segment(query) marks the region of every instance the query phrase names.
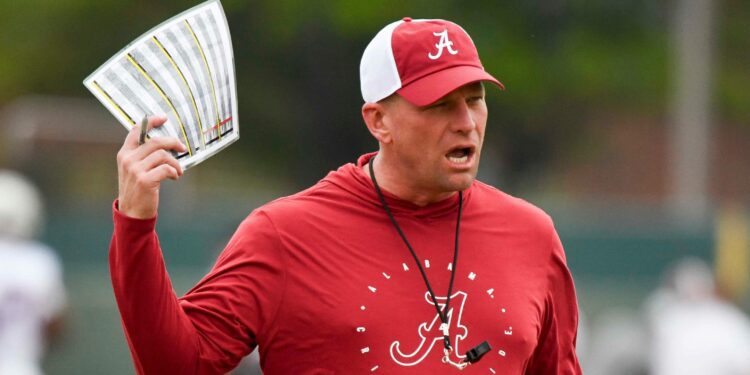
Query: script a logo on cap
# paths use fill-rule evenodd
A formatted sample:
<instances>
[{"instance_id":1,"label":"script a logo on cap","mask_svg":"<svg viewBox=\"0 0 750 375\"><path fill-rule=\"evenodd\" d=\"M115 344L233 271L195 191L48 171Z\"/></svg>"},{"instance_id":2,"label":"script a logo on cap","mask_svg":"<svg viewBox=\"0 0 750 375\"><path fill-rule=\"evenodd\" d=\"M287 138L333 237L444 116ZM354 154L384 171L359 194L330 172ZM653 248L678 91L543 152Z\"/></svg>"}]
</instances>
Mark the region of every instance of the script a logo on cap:
<instances>
[{"instance_id":1,"label":"script a logo on cap","mask_svg":"<svg viewBox=\"0 0 750 375\"><path fill-rule=\"evenodd\" d=\"M435 46L437 49L436 53L433 56L433 53L428 53L428 59L435 60L441 57L444 49L446 49L451 55L455 55L459 52L452 47L453 43L448 37L448 30L446 29L441 32L433 32L433 35L440 37L439 42Z\"/></svg>"}]
</instances>

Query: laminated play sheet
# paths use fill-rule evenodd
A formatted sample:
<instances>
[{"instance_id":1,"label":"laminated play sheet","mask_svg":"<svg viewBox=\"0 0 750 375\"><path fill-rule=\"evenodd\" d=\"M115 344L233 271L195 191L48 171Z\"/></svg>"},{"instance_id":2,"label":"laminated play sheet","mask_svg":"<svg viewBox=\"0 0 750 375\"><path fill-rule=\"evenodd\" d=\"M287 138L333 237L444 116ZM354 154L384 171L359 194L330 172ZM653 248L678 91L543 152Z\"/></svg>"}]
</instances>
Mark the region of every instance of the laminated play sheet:
<instances>
[{"instance_id":1,"label":"laminated play sheet","mask_svg":"<svg viewBox=\"0 0 750 375\"><path fill-rule=\"evenodd\" d=\"M143 35L125 47L84 80L84 84L128 130L147 116L158 115L168 118L164 125L149 131L148 137L170 136L179 139L189 151L175 155L184 169L197 164L218 152L239 138L235 77L232 44L225 15L219 0L210 0L169 19Z\"/></svg>"}]
</instances>

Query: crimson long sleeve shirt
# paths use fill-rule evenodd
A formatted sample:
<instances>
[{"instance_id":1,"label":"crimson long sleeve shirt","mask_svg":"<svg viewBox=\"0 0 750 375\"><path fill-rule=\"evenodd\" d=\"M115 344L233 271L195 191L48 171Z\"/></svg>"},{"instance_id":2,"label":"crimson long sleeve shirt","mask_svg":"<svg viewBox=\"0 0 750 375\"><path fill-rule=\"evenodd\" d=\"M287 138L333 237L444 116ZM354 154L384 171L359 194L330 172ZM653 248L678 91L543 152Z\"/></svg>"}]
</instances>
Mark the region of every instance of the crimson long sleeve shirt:
<instances>
[{"instance_id":1,"label":"crimson long sleeve shirt","mask_svg":"<svg viewBox=\"0 0 750 375\"><path fill-rule=\"evenodd\" d=\"M258 208L243 221L210 272L193 288L179 299L172 290L154 227L157 219L139 220L127 217L114 208L114 232L110 248L110 271L122 322L137 371L142 374L223 374L258 345L264 374L453 374L456 370L443 362L443 338L437 313L414 260L384 212L368 176L361 169L371 155L363 155L356 165L346 164L309 189ZM455 267L455 280L449 308L445 311L446 295L451 274L458 195L422 208L384 192L396 219L415 250L448 321L453 361L462 360L465 352L486 340L493 348L481 360L462 371L467 374L581 374L575 351L577 320L576 294L563 249L550 218L536 207L477 181L464 192L459 255Z\"/></svg>"}]
</instances>

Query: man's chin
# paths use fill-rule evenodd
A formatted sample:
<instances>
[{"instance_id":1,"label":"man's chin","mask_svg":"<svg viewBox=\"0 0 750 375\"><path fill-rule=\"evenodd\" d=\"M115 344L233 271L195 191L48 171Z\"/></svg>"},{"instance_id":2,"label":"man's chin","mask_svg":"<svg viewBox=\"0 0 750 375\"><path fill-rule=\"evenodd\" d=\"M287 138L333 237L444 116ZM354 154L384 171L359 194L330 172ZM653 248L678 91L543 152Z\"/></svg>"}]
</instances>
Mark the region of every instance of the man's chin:
<instances>
[{"instance_id":1,"label":"man's chin","mask_svg":"<svg viewBox=\"0 0 750 375\"><path fill-rule=\"evenodd\" d=\"M473 183L475 179L476 175L475 173L470 173L466 172L468 173L458 175L450 176L452 177L448 183L451 191L462 191L468 189Z\"/></svg>"}]
</instances>

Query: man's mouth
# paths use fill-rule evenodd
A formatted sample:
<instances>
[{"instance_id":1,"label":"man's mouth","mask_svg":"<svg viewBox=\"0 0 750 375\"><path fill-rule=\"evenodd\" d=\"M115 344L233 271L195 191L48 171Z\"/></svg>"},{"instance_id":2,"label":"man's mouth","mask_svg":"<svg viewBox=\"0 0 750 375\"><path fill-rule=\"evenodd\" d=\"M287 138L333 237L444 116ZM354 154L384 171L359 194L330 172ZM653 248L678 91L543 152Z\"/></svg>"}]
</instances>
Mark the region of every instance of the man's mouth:
<instances>
[{"instance_id":1,"label":"man's mouth","mask_svg":"<svg viewBox=\"0 0 750 375\"><path fill-rule=\"evenodd\" d=\"M465 164L469 162L474 153L474 147L458 147L453 149L448 153L447 152L446 157L452 164Z\"/></svg>"}]
</instances>

